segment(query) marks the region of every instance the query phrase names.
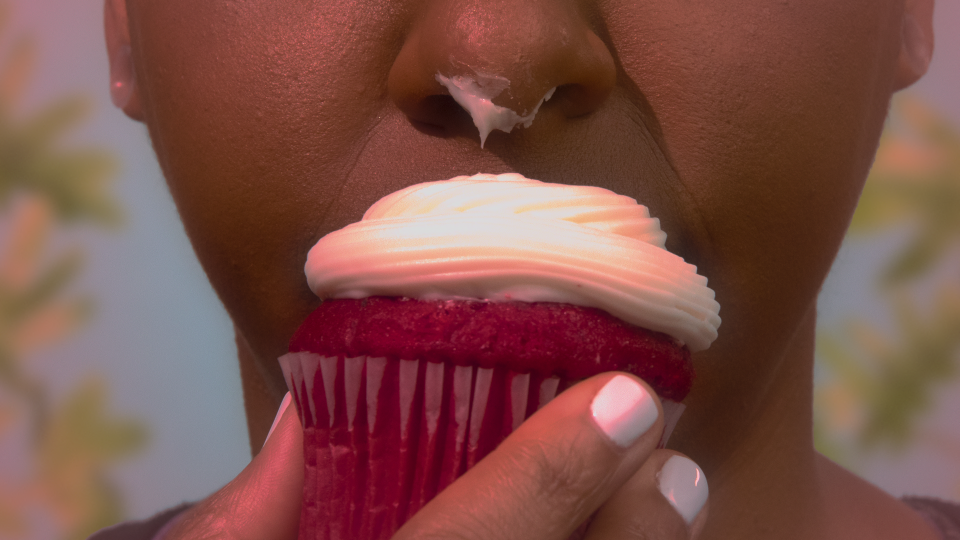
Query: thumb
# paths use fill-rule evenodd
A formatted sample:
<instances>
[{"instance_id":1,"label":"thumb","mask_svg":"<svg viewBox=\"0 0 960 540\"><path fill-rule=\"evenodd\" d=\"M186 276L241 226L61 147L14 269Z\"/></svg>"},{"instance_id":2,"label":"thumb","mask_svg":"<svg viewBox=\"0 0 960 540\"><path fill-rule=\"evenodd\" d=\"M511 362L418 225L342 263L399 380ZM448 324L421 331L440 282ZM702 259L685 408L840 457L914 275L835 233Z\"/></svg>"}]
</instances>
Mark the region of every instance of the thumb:
<instances>
[{"instance_id":1,"label":"thumb","mask_svg":"<svg viewBox=\"0 0 960 540\"><path fill-rule=\"evenodd\" d=\"M566 539L639 469L657 446L663 429L662 410L658 399L645 383L630 374L605 373L586 380L568 389L527 420L495 450L430 502L397 532L393 540L443 538L507 540Z\"/></svg>"},{"instance_id":2,"label":"thumb","mask_svg":"<svg viewBox=\"0 0 960 540\"><path fill-rule=\"evenodd\" d=\"M673 450L656 450L636 474L621 487L600 509L590 524L586 540L635 540L655 538L659 540L678 539L691 540L699 537L706 523L709 505L707 480L699 466L687 457Z\"/></svg>"},{"instance_id":3,"label":"thumb","mask_svg":"<svg viewBox=\"0 0 960 540\"><path fill-rule=\"evenodd\" d=\"M291 395L289 391L282 402L273 425L262 450L239 475L224 487L185 512L164 540L172 540L206 538L224 538L233 540L292 539L297 538L303 486L303 468L302 431L296 408L291 406Z\"/></svg>"}]
</instances>

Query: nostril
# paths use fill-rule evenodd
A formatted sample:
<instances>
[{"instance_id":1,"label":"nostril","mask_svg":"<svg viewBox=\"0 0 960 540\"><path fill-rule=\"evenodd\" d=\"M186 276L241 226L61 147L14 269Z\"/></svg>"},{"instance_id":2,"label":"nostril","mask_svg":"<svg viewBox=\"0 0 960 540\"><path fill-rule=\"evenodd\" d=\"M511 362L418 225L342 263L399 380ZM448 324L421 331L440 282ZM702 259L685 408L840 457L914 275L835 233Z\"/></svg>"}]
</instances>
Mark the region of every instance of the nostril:
<instances>
[{"instance_id":1,"label":"nostril","mask_svg":"<svg viewBox=\"0 0 960 540\"><path fill-rule=\"evenodd\" d=\"M423 98L413 107L407 108L405 112L413 127L423 133L433 136L442 138L459 135L468 136L473 125L470 115L449 95L443 94L433 94Z\"/></svg>"},{"instance_id":2,"label":"nostril","mask_svg":"<svg viewBox=\"0 0 960 540\"><path fill-rule=\"evenodd\" d=\"M463 128L476 128L482 145L492 129L509 133L518 126L530 127L541 104L565 117L582 116L600 107L616 82L616 70L612 54L570 3L544 0L517 3L493 1L476 3L472 0L437 0L418 16L390 68L387 80L388 95L418 128L447 136L464 133Z\"/></svg>"},{"instance_id":3,"label":"nostril","mask_svg":"<svg viewBox=\"0 0 960 540\"><path fill-rule=\"evenodd\" d=\"M508 78L481 72L471 74L446 76L438 72L435 76L436 81L445 87L453 98L470 116L479 133L482 149L488 135L495 129L508 133L518 126L530 127L541 106L552 97L555 88L547 89L537 102L529 107L521 107L519 112L507 106L499 105L493 102L505 91L509 89L511 84Z\"/></svg>"},{"instance_id":4,"label":"nostril","mask_svg":"<svg viewBox=\"0 0 960 540\"><path fill-rule=\"evenodd\" d=\"M438 94L427 96L420 101L414 109L408 109L408 115L410 119L426 125L442 128L449 122L449 119L456 118L460 116L467 118L465 112L450 95Z\"/></svg>"}]
</instances>

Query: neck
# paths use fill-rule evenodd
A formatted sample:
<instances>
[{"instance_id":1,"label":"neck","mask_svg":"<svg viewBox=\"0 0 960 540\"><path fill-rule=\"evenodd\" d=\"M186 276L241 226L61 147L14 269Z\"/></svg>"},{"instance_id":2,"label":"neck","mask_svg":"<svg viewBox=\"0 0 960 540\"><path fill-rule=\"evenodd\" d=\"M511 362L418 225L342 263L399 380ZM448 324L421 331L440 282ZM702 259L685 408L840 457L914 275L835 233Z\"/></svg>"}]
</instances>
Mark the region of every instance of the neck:
<instances>
[{"instance_id":1,"label":"neck","mask_svg":"<svg viewBox=\"0 0 960 540\"><path fill-rule=\"evenodd\" d=\"M818 457L813 445L812 427L813 363L815 336L815 308L811 307L780 362L779 368L758 400L755 415L740 429L737 444L730 454L717 463L717 469L707 474L711 489L709 518L703 539L738 538L744 539L763 538L794 539L825 538L821 488L817 472Z\"/></svg>"},{"instance_id":2,"label":"neck","mask_svg":"<svg viewBox=\"0 0 960 540\"><path fill-rule=\"evenodd\" d=\"M739 431L738 444L707 472L710 489L709 515L701 540L716 540L734 538L747 540L776 538L780 540L888 540L908 538L915 540L933 540L939 537L922 518L898 500L819 455L814 448L812 431L813 365L815 342L815 308L811 308L790 344L774 377L757 403L756 413Z\"/></svg>"}]
</instances>

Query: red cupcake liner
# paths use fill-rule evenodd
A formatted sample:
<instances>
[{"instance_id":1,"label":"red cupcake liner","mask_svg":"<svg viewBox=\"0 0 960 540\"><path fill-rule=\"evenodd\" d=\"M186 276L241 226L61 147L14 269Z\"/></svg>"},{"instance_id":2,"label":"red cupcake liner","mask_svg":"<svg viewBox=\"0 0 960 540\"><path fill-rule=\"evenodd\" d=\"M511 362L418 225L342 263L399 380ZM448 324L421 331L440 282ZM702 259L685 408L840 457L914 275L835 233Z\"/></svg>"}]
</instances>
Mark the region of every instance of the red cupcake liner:
<instances>
[{"instance_id":1,"label":"red cupcake liner","mask_svg":"<svg viewBox=\"0 0 960 540\"><path fill-rule=\"evenodd\" d=\"M307 352L285 354L279 360L303 425L305 479L299 538L303 540L386 540L433 497L489 453L533 413L572 383L557 377L515 372L504 367L483 368L420 360L392 360L362 356L357 358L327 357ZM664 400L665 428L661 443L663 447L683 409L683 404Z\"/></svg>"}]
</instances>

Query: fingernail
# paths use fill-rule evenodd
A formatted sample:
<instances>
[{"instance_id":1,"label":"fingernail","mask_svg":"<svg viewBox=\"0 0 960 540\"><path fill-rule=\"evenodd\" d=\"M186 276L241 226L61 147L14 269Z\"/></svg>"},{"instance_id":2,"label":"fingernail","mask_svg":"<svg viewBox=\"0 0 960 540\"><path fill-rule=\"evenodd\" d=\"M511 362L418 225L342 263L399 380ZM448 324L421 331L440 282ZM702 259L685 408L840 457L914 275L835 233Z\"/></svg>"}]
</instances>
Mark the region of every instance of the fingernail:
<instances>
[{"instance_id":1,"label":"fingernail","mask_svg":"<svg viewBox=\"0 0 960 540\"><path fill-rule=\"evenodd\" d=\"M656 404L644 387L629 377L622 375L616 375L596 395L591 405L591 413L596 423L606 435L618 445L625 448L631 445L656 422L658 414Z\"/></svg>"},{"instance_id":2,"label":"fingernail","mask_svg":"<svg viewBox=\"0 0 960 540\"><path fill-rule=\"evenodd\" d=\"M271 436L284 413L289 406L292 400L292 394L288 391L282 401L280 405L277 413L266 438L264 442L264 447Z\"/></svg>"},{"instance_id":3,"label":"fingernail","mask_svg":"<svg viewBox=\"0 0 960 540\"><path fill-rule=\"evenodd\" d=\"M664 496L680 514L688 525L691 524L706 502L709 493L707 481L701 469L692 461L686 457L674 455L665 463L658 474L659 489Z\"/></svg>"}]
</instances>

